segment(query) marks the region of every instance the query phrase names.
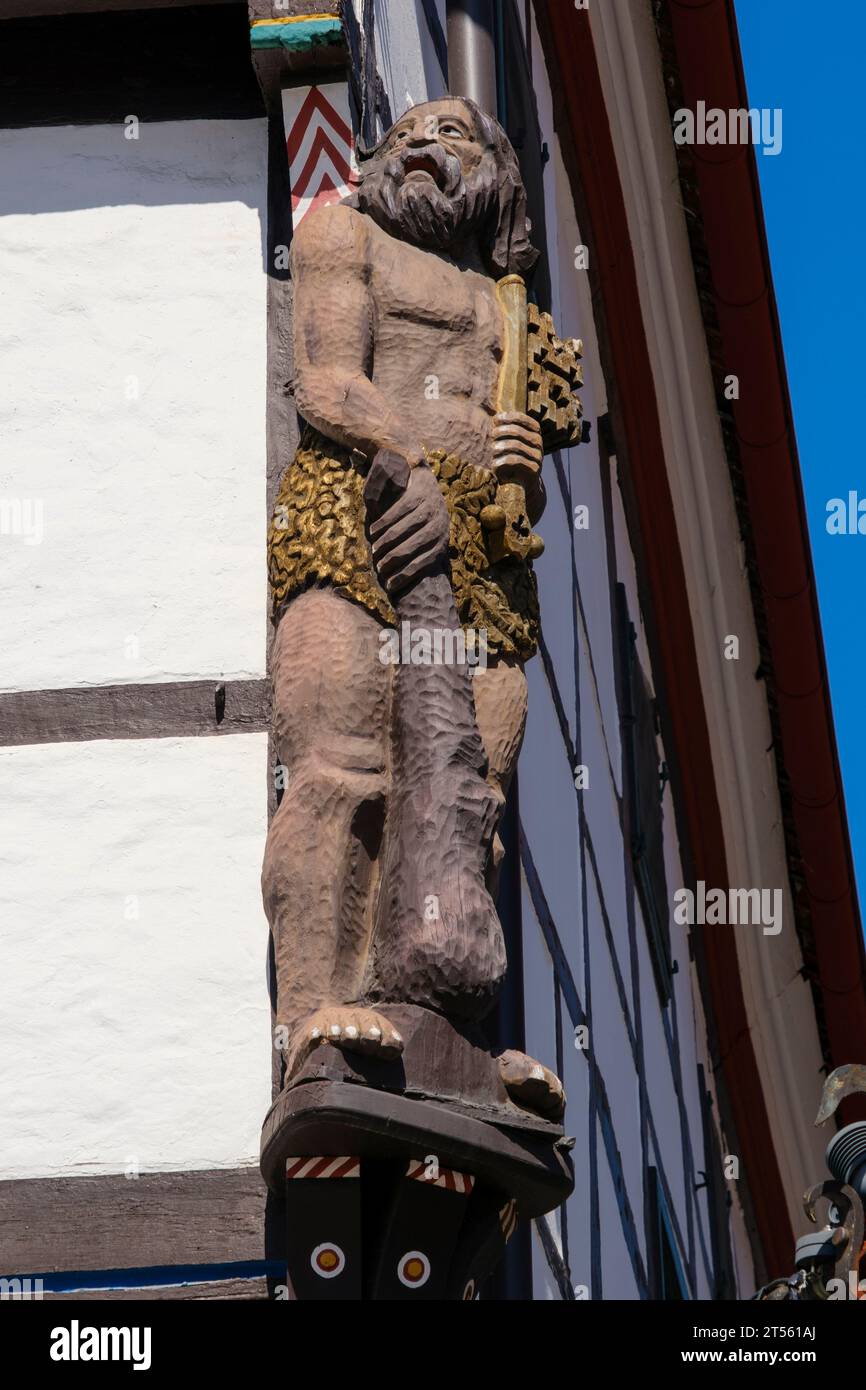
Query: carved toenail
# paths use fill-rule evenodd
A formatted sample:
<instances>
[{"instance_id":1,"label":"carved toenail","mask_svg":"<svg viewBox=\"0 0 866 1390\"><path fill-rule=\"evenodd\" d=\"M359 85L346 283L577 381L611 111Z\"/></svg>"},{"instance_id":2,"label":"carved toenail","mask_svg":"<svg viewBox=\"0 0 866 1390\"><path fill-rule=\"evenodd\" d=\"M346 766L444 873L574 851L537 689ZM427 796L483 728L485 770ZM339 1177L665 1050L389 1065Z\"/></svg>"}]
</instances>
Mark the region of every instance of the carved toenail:
<instances>
[{"instance_id":1,"label":"carved toenail","mask_svg":"<svg viewBox=\"0 0 866 1390\"><path fill-rule=\"evenodd\" d=\"M357 1027L352 1025L348 1025L345 1030L345 1036L350 1039L356 1039L359 1035Z\"/></svg>"},{"instance_id":2,"label":"carved toenail","mask_svg":"<svg viewBox=\"0 0 866 1390\"><path fill-rule=\"evenodd\" d=\"M530 1075L532 1079L540 1080L544 1081L544 1070L542 1066L536 1065L531 1070Z\"/></svg>"},{"instance_id":3,"label":"carved toenail","mask_svg":"<svg viewBox=\"0 0 866 1390\"><path fill-rule=\"evenodd\" d=\"M391 1041L396 1044L402 1043L402 1037L395 1030L391 1035Z\"/></svg>"},{"instance_id":4,"label":"carved toenail","mask_svg":"<svg viewBox=\"0 0 866 1390\"><path fill-rule=\"evenodd\" d=\"M375 1041L379 1041L382 1035L381 1030L376 1026L371 1026L366 1036L370 1040Z\"/></svg>"},{"instance_id":5,"label":"carved toenail","mask_svg":"<svg viewBox=\"0 0 866 1390\"><path fill-rule=\"evenodd\" d=\"M314 1027L310 1033L310 1038L314 1040L318 1039L322 1036L320 1028Z\"/></svg>"},{"instance_id":6,"label":"carved toenail","mask_svg":"<svg viewBox=\"0 0 866 1390\"><path fill-rule=\"evenodd\" d=\"M337 1024L332 1024L329 1030L330 1036L335 1037L339 1037L342 1032L341 1026Z\"/></svg>"}]
</instances>

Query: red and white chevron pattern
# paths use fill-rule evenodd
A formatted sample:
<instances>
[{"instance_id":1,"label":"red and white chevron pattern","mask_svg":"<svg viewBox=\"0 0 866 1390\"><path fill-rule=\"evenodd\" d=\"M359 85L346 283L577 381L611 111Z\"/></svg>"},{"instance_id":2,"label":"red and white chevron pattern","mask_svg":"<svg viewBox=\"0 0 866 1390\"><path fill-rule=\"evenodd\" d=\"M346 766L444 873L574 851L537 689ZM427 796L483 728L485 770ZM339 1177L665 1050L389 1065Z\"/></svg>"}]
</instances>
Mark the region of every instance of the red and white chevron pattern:
<instances>
[{"instance_id":1,"label":"red and white chevron pattern","mask_svg":"<svg viewBox=\"0 0 866 1390\"><path fill-rule=\"evenodd\" d=\"M283 89L282 96L289 165L293 224L295 231L305 215L315 208L339 201L350 193L358 181L347 89L345 83L330 83L324 85Z\"/></svg>"},{"instance_id":2,"label":"red and white chevron pattern","mask_svg":"<svg viewBox=\"0 0 866 1390\"><path fill-rule=\"evenodd\" d=\"M438 1169L438 1175L435 1179L430 1174L430 1170L426 1161L420 1160L411 1160L406 1171L406 1177L470 1196L474 1185L474 1177L455 1170L444 1168Z\"/></svg>"}]
</instances>

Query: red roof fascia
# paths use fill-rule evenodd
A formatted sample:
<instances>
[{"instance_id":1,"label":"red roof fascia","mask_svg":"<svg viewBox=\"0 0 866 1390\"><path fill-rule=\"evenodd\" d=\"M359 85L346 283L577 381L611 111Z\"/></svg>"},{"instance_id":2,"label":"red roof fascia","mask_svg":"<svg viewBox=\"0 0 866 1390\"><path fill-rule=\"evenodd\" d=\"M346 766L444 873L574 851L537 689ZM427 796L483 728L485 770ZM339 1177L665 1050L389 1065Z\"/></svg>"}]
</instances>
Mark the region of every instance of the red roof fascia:
<instances>
[{"instance_id":1,"label":"red roof fascia","mask_svg":"<svg viewBox=\"0 0 866 1390\"><path fill-rule=\"evenodd\" d=\"M631 462L630 474L645 551L646 578L654 613L664 619L656 624L662 683L676 748L680 795L689 828L695 875L715 887L729 887L724 839L684 571L668 477L628 221L587 12L559 0L535 0L540 27L551 36L546 58L559 76L558 112L571 128L567 160L572 160L580 198L588 210L593 259L602 301L613 382ZM768 1271L779 1275L791 1267L793 1237L746 1013L733 934L707 931L702 940L718 1047L741 1155Z\"/></svg>"}]
</instances>

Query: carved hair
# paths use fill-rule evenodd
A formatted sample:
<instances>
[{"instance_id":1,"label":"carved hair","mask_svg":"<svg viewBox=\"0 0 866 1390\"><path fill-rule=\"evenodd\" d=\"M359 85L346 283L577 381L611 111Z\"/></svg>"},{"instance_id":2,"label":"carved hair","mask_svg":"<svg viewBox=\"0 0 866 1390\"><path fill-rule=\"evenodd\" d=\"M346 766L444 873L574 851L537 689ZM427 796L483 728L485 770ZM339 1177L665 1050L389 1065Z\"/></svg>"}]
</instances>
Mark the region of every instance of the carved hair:
<instances>
[{"instance_id":1,"label":"carved hair","mask_svg":"<svg viewBox=\"0 0 866 1390\"><path fill-rule=\"evenodd\" d=\"M490 273L495 277L517 273L526 277L537 261L539 252L530 242L531 222L528 216L526 195L516 154L506 133L496 119L484 112L470 98L455 98L465 106L472 117L476 137L491 157L495 172L486 203L490 208L477 232L481 252ZM358 144L357 151L361 169L361 190L346 201L363 208L365 203L363 188L368 177L373 178L379 170L393 132L393 125L377 145L365 150ZM483 166L479 177L485 178Z\"/></svg>"}]
</instances>

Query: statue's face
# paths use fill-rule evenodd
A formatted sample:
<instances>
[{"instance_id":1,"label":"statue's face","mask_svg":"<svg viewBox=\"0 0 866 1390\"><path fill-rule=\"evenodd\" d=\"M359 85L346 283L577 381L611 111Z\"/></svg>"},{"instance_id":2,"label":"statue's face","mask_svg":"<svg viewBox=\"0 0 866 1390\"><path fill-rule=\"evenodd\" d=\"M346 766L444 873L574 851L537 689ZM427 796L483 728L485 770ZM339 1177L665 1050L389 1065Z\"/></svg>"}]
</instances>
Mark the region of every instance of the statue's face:
<instances>
[{"instance_id":1,"label":"statue's face","mask_svg":"<svg viewBox=\"0 0 866 1390\"><path fill-rule=\"evenodd\" d=\"M446 250L466 240L488 212L496 193L496 169L494 153L480 139L472 111L458 99L450 98L413 107L396 123L370 168L364 171L358 205L396 235L428 247Z\"/></svg>"},{"instance_id":2,"label":"statue's face","mask_svg":"<svg viewBox=\"0 0 866 1390\"><path fill-rule=\"evenodd\" d=\"M400 173L404 184L432 178L440 190L447 192L461 178L471 178L483 159L484 149L478 139L472 114L460 100L447 99L417 106L408 111L393 128L386 149L400 160ZM428 166L432 158L433 167Z\"/></svg>"}]
</instances>

